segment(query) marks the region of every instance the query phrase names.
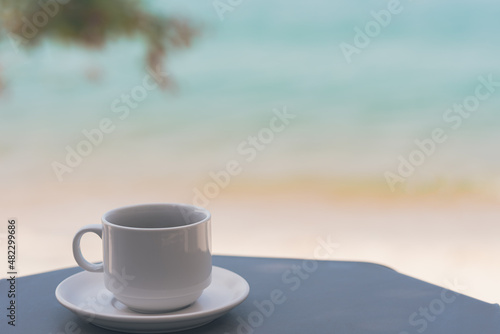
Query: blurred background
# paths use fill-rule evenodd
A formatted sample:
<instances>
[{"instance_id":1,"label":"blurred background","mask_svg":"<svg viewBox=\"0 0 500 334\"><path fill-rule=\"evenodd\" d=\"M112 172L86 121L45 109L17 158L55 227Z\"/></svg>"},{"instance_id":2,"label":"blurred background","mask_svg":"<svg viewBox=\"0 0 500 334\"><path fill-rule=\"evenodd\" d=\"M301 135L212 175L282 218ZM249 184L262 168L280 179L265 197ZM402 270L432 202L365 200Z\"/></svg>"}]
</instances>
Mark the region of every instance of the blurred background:
<instances>
[{"instance_id":1,"label":"blurred background","mask_svg":"<svg viewBox=\"0 0 500 334\"><path fill-rule=\"evenodd\" d=\"M71 239L80 226L99 223L102 213L119 206L151 202L183 202L206 206L213 214L213 252L217 254L277 257L314 258L316 245L329 241L336 244L328 259L376 262L420 279L490 302L500 303L500 209L500 157L498 153L500 117L499 3L492 0L401 1L398 6L386 1L261 1L83 1L67 0L40 2L2 0L0 46L0 219L18 218L19 271L23 276L75 265L71 251ZM100 238L86 234L82 246L89 260L101 260ZM431 138L436 128L442 134L440 143ZM3 245L6 239L6 226L0 231Z\"/></svg>"}]
</instances>

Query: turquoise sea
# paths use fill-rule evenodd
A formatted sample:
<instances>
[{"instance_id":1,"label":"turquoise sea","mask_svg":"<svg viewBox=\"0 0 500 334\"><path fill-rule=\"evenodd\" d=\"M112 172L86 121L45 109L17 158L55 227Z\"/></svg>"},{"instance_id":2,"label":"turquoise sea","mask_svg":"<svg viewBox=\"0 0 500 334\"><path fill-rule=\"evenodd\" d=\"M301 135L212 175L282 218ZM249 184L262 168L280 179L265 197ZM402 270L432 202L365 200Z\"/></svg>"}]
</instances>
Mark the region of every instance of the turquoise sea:
<instances>
[{"instance_id":1,"label":"turquoise sea","mask_svg":"<svg viewBox=\"0 0 500 334\"><path fill-rule=\"evenodd\" d=\"M45 41L36 49L15 51L7 38L0 45L0 72L6 87L0 97L0 167L3 183L42 182L59 183L52 166L55 161L64 163L68 146L75 148L85 137L81 131L95 129L103 118L110 118L116 127L71 173L64 174L64 182L75 182L105 178L114 181L148 178L162 181L186 179L196 186L209 178L209 173L224 168L229 160L237 160L244 164L239 180L255 183L304 181L328 186L331 191L350 190L361 193L374 190L390 193L384 174L389 171L396 173L402 156L406 160L417 147L414 141L430 138L433 129L440 128L448 135L397 189L404 192L427 191L440 192L473 191L500 194L500 87L496 87L455 129L444 117L448 109L474 95L482 77L500 83L500 2L490 0L400 1L397 11L382 25L374 20L395 3L390 1L284 1L244 0L236 4L224 12L222 21L212 1L158 1L148 3L152 10L185 17L203 27L203 33L190 48L171 54L165 62L178 87L175 91L150 90L124 120L112 110L113 101L142 83L148 73L144 62L145 44L137 38L112 41L103 49L91 50ZM284 108L296 117L249 161L237 151L239 145L269 126L274 110ZM355 46L356 32L367 28L372 28L369 44L361 48L347 61L340 46L345 42Z\"/></svg>"}]
</instances>

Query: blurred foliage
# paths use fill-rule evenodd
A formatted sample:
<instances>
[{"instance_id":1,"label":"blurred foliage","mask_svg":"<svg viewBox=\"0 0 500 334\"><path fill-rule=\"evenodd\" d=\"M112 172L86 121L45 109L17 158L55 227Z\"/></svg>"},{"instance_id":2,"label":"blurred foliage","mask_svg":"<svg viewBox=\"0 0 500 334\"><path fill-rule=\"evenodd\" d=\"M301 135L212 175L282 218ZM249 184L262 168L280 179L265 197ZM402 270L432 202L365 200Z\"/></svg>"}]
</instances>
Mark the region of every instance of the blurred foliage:
<instances>
[{"instance_id":1,"label":"blurred foliage","mask_svg":"<svg viewBox=\"0 0 500 334\"><path fill-rule=\"evenodd\" d=\"M119 38L140 36L146 42L147 48L146 63L158 74L166 72L162 70L162 62L172 50L189 47L193 39L200 32L199 28L187 20L150 12L145 7L145 1L123 0L0 0L0 27L1 31L0 38L8 38L17 46L26 48L35 47L43 39L50 39L64 43L72 43L92 48L100 48L108 41ZM164 87L171 85L171 81L165 77L161 81Z\"/></svg>"}]
</instances>

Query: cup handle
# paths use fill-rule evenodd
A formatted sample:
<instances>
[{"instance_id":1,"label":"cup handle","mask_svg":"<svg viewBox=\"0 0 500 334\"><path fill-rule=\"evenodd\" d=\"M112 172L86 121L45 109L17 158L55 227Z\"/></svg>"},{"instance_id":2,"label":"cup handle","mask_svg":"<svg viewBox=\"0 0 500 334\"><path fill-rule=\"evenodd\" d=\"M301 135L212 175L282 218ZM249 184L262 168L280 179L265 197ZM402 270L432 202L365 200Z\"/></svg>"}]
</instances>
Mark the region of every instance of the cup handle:
<instances>
[{"instance_id":1,"label":"cup handle","mask_svg":"<svg viewBox=\"0 0 500 334\"><path fill-rule=\"evenodd\" d=\"M93 272L103 272L103 263L99 263L97 264L91 263L84 258L81 251L80 244L81 239L84 234L88 232L92 232L98 235L102 239L102 224L93 224L91 225L87 225L83 227L78 231L74 237L73 242L73 254L76 261L80 267L88 271Z\"/></svg>"}]
</instances>

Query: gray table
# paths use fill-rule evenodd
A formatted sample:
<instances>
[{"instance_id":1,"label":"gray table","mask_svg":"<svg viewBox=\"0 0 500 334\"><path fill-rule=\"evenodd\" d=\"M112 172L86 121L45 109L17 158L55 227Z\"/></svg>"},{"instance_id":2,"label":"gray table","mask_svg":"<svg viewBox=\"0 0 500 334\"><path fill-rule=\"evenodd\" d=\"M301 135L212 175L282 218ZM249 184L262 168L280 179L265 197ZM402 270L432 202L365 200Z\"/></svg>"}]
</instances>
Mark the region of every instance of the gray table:
<instances>
[{"instance_id":1,"label":"gray table","mask_svg":"<svg viewBox=\"0 0 500 334\"><path fill-rule=\"evenodd\" d=\"M309 261L288 259L255 258L214 256L214 265L229 269L243 276L251 286L250 296L243 303L224 316L203 327L182 332L183 334L198 333L238 334L263 333L315 333L336 333L355 334L359 333L402 334L424 333L429 334L500 334L500 305L489 304L406 276L386 267L370 263L329 261ZM19 278L17 284L18 295L16 327L7 325L7 280L0 280L0 333L45 334L73 333L64 324L75 322L81 330L79 334L100 334L117 332L105 330L84 322L57 302L54 293L56 287L63 279L82 270L78 268L72 268ZM263 311L258 306L265 300L270 300L272 292L278 290L284 293L279 304L274 304L274 310L267 309Z\"/></svg>"}]
</instances>

